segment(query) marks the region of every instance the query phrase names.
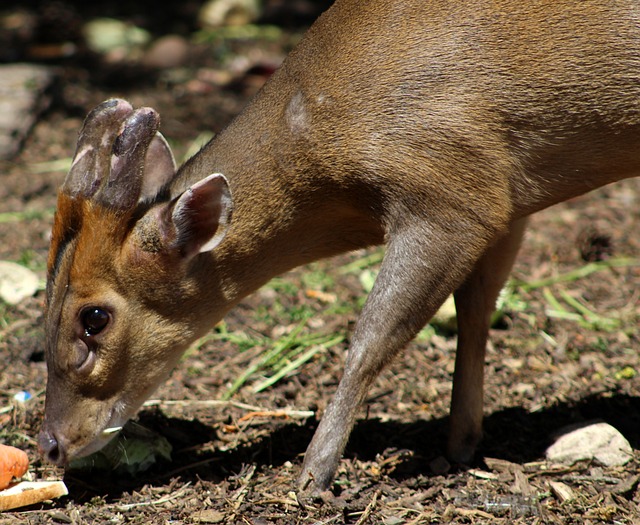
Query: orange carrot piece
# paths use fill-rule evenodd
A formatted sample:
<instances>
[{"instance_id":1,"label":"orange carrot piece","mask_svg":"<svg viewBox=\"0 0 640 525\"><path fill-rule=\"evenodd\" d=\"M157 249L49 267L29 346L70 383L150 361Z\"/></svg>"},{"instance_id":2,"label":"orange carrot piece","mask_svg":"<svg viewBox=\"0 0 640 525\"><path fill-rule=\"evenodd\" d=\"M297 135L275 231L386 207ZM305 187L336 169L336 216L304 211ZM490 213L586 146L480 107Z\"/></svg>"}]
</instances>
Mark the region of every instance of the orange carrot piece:
<instances>
[{"instance_id":1,"label":"orange carrot piece","mask_svg":"<svg viewBox=\"0 0 640 525\"><path fill-rule=\"evenodd\" d=\"M0 491L6 488L14 477L18 478L23 476L28 471L29 462L27 454L23 451L14 447L0 444Z\"/></svg>"}]
</instances>

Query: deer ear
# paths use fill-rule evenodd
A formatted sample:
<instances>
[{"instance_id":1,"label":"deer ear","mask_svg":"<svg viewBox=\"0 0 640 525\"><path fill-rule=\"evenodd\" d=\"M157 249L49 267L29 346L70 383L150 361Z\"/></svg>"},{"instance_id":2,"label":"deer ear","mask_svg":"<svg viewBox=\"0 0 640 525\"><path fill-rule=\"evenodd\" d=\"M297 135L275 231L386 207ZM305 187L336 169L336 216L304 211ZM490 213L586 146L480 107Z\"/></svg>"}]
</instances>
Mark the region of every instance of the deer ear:
<instances>
[{"instance_id":1,"label":"deer ear","mask_svg":"<svg viewBox=\"0 0 640 525\"><path fill-rule=\"evenodd\" d=\"M227 180L222 174L212 174L191 186L174 201L170 217L175 235L173 245L180 250L184 256L191 257L199 253L209 251L216 247L226 234L231 218L233 203Z\"/></svg>"},{"instance_id":2,"label":"deer ear","mask_svg":"<svg viewBox=\"0 0 640 525\"><path fill-rule=\"evenodd\" d=\"M153 199L163 187L172 179L176 172L177 168L173 154L169 145L164 137L160 132L156 132L148 147L145 158L144 169L141 192L139 200L141 201Z\"/></svg>"}]
</instances>

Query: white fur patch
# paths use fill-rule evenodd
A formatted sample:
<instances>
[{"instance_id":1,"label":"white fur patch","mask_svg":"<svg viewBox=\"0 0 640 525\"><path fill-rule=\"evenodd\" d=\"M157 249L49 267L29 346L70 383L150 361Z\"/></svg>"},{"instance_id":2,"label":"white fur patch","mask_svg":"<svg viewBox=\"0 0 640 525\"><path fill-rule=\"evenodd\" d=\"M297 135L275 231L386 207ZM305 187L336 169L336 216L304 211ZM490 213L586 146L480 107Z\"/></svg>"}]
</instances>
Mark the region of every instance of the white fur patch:
<instances>
[{"instance_id":1,"label":"white fur patch","mask_svg":"<svg viewBox=\"0 0 640 525\"><path fill-rule=\"evenodd\" d=\"M303 133L308 128L308 117L302 92L298 91L291 99L286 109L285 116L290 129L295 134Z\"/></svg>"}]
</instances>

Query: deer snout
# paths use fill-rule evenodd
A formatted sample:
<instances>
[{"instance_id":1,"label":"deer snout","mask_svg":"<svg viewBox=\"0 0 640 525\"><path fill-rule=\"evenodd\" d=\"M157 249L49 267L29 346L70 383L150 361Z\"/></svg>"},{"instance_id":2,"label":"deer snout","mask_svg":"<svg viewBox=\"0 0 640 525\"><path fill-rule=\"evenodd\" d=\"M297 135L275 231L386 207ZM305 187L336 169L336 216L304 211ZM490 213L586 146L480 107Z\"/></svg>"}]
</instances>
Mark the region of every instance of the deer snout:
<instances>
[{"instance_id":1,"label":"deer snout","mask_svg":"<svg viewBox=\"0 0 640 525\"><path fill-rule=\"evenodd\" d=\"M40 454L49 462L58 466L64 466L67 462L67 455L60 441L51 429L43 429L40 433L38 439L38 446Z\"/></svg>"}]
</instances>

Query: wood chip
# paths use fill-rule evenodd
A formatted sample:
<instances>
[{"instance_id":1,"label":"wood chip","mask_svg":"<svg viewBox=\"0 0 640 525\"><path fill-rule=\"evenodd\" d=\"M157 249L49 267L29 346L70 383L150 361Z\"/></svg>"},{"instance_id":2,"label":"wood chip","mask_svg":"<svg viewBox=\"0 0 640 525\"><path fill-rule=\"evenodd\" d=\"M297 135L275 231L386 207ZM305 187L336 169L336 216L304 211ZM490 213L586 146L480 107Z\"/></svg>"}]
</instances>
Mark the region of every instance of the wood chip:
<instances>
[{"instance_id":1,"label":"wood chip","mask_svg":"<svg viewBox=\"0 0 640 525\"><path fill-rule=\"evenodd\" d=\"M549 480L549 485L552 492L560 502L563 503L570 500L575 499L575 494L573 490L567 485L561 482Z\"/></svg>"},{"instance_id":2,"label":"wood chip","mask_svg":"<svg viewBox=\"0 0 640 525\"><path fill-rule=\"evenodd\" d=\"M488 468L499 473L513 473L516 471L523 471L523 466L503 459L485 457L483 459Z\"/></svg>"},{"instance_id":3,"label":"wood chip","mask_svg":"<svg viewBox=\"0 0 640 525\"><path fill-rule=\"evenodd\" d=\"M479 479L492 480L497 480L499 476L497 474L478 469L468 469L467 473Z\"/></svg>"},{"instance_id":4,"label":"wood chip","mask_svg":"<svg viewBox=\"0 0 640 525\"><path fill-rule=\"evenodd\" d=\"M52 499L67 495L68 491L66 486L63 481L39 481L37 482L20 482L0 492L0 511L8 510L35 504Z\"/></svg>"},{"instance_id":5,"label":"wood chip","mask_svg":"<svg viewBox=\"0 0 640 525\"><path fill-rule=\"evenodd\" d=\"M637 487L640 480L640 476L636 475L632 475L621 481L613 488L612 492L624 495L632 492Z\"/></svg>"},{"instance_id":6,"label":"wood chip","mask_svg":"<svg viewBox=\"0 0 640 525\"><path fill-rule=\"evenodd\" d=\"M515 493L521 494L526 497L531 497L535 492L533 488L530 484L528 478L526 474L520 470L516 470L514 473L514 482L512 488Z\"/></svg>"}]
</instances>

